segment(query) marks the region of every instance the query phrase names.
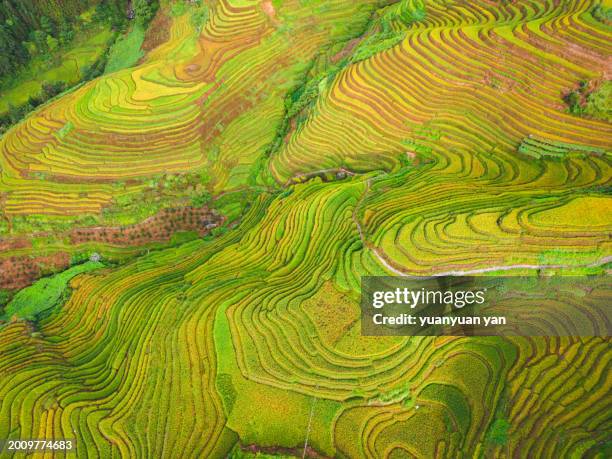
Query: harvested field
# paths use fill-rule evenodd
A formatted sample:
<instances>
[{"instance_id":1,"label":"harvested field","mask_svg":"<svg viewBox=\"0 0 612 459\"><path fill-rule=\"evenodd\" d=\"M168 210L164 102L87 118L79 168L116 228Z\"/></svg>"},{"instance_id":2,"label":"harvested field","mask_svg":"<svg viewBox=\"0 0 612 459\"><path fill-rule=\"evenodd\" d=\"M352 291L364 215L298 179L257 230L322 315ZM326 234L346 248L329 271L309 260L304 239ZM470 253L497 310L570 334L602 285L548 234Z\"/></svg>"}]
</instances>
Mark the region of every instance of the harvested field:
<instances>
[{"instance_id":1,"label":"harvested field","mask_svg":"<svg viewBox=\"0 0 612 459\"><path fill-rule=\"evenodd\" d=\"M70 255L66 252L57 252L52 255L42 256L32 256L28 255L20 256L11 256L0 259L0 289L17 290L25 287L31 284L36 280L47 273L59 271L70 267Z\"/></svg>"}]
</instances>

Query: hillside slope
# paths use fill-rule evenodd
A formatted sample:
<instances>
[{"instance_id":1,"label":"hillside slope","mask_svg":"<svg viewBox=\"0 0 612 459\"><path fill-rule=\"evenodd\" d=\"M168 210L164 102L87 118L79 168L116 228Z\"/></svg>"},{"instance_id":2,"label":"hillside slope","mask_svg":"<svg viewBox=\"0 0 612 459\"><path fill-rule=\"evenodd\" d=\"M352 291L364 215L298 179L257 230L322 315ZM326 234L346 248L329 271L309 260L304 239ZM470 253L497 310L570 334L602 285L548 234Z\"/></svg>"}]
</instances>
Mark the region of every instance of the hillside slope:
<instances>
[{"instance_id":1,"label":"hillside slope","mask_svg":"<svg viewBox=\"0 0 612 459\"><path fill-rule=\"evenodd\" d=\"M571 113L562 96L582 85L591 91L610 79L610 27L593 1L426 1L220 0L212 2L163 2L155 21L169 25L136 66L108 73L43 106L0 139L0 189L5 239L37 242L3 250L3 257L98 250L104 258L137 244L109 239L86 246L82 228L130 227L164 207L198 207L222 223L209 234L73 277L69 299L33 321L13 317L0 328L0 438L76 438L78 457L239 457L255 452L315 457L608 457L611 341L600 337L363 337L359 329L360 277L366 275L606 273L612 256L610 198L612 127L608 122ZM61 231L81 231L80 238L67 241ZM205 189L211 199L193 204Z\"/></svg>"}]
</instances>

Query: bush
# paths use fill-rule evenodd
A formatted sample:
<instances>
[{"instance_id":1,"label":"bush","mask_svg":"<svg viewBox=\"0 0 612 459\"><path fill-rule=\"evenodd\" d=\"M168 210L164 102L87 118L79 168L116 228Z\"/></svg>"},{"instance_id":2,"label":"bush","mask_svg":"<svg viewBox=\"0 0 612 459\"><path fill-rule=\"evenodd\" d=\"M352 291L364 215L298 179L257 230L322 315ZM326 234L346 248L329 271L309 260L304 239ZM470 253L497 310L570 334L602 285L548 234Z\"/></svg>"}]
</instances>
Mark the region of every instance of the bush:
<instances>
[{"instance_id":1,"label":"bush","mask_svg":"<svg viewBox=\"0 0 612 459\"><path fill-rule=\"evenodd\" d=\"M136 2L135 9L136 20L142 25L145 26L152 20L156 13L159 8L159 0L140 0Z\"/></svg>"},{"instance_id":2,"label":"bush","mask_svg":"<svg viewBox=\"0 0 612 459\"><path fill-rule=\"evenodd\" d=\"M578 115L582 113L581 99L580 95L578 91L572 91L567 94L563 98L566 104L568 105L570 113Z\"/></svg>"},{"instance_id":3,"label":"bush","mask_svg":"<svg viewBox=\"0 0 612 459\"><path fill-rule=\"evenodd\" d=\"M54 36L55 36L56 32L56 29L55 24L51 19L46 16L42 15L40 19L40 26L43 32L44 31L47 35Z\"/></svg>"},{"instance_id":4,"label":"bush","mask_svg":"<svg viewBox=\"0 0 612 459\"><path fill-rule=\"evenodd\" d=\"M109 51L108 60L104 73L111 73L131 66L137 63L139 59L143 57L144 54L141 47L145 37L145 28L137 23L128 34L117 39Z\"/></svg>"},{"instance_id":5,"label":"bush","mask_svg":"<svg viewBox=\"0 0 612 459\"><path fill-rule=\"evenodd\" d=\"M612 8L600 5L596 5L592 11L592 16L597 20L605 24L608 24L612 22Z\"/></svg>"},{"instance_id":6,"label":"bush","mask_svg":"<svg viewBox=\"0 0 612 459\"><path fill-rule=\"evenodd\" d=\"M586 99L586 104L583 108L584 114L596 119L604 120L612 123L612 105L610 101L612 100L612 81L606 81L597 89L589 94Z\"/></svg>"},{"instance_id":7,"label":"bush","mask_svg":"<svg viewBox=\"0 0 612 459\"><path fill-rule=\"evenodd\" d=\"M54 82L44 82L42 85L42 92L37 96L29 96L27 103L17 107L9 106L8 112L4 115L0 116L0 135L7 131L11 125L15 124L25 117L31 111L62 92L69 88L65 82L57 81ZM81 68L81 82L89 81L101 75L104 71L107 62L110 49L115 40L114 36L107 42L105 51L94 64Z\"/></svg>"},{"instance_id":8,"label":"bush","mask_svg":"<svg viewBox=\"0 0 612 459\"><path fill-rule=\"evenodd\" d=\"M125 31L128 25L128 20L125 9L125 2L122 0L101 0L97 5L93 17L94 21L99 22L104 22L110 24L113 29L117 31Z\"/></svg>"},{"instance_id":9,"label":"bush","mask_svg":"<svg viewBox=\"0 0 612 459\"><path fill-rule=\"evenodd\" d=\"M42 93L44 98L48 100L54 97L62 92L66 89L66 83L59 81L54 82L46 82L42 84Z\"/></svg>"},{"instance_id":10,"label":"bush","mask_svg":"<svg viewBox=\"0 0 612 459\"><path fill-rule=\"evenodd\" d=\"M421 4L412 9L411 8L408 2L403 2L399 8L399 12L398 16L406 25L410 25L415 22L418 22L422 20L426 17L426 13L425 6Z\"/></svg>"},{"instance_id":11,"label":"bush","mask_svg":"<svg viewBox=\"0 0 612 459\"><path fill-rule=\"evenodd\" d=\"M192 205L196 207L201 207L209 203L212 199L212 195L208 191L204 191L193 197L191 200Z\"/></svg>"},{"instance_id":12,"label":"bush","mask_svg":"<svg viewBox=\"0 0 612 459\"><path fill-rule=\"evenodd\" d=\"M48 47L46 39L47 35L44 31L40 30L36 30L32 32L32 40L34 43L37 54L44 54L48 52Z\"/></svg>"},{"instance_id":13,"label":"bush","mask_svg":"<svg viewBox=\"0 0 612 459\"><path fill-rule=\"evenodd\" d=\"M62 46L64 46L69 43L73 40L75 35L72 24L64 20L60 25L59 34L59 41Z\"/></svg>"}]
</instances>

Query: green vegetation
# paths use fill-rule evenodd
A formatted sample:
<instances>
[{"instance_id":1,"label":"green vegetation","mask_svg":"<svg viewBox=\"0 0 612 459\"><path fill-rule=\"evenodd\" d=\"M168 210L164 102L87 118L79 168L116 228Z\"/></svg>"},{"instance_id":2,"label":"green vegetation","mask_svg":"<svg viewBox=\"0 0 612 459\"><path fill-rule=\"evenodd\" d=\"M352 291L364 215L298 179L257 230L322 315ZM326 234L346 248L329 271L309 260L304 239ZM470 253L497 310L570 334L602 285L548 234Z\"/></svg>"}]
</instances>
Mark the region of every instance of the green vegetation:
<instances>
[{"instance_id":1,"label":"green vegetation","mask_svg":"<svg viewBox=\"0 0 612 459\"><path fill-rule=\"evenodd\" d=\"M608 80L601 84L601 86L589 94L587 98L586 104L583 110L584 114L593 118L603 120L612 123L612 81Z\"/></svg>"},{"instance_id":2,"label":"green vegetation","mask_svg":"<svg viewBox=\"0 0 612 459\"><path fill-rule=\"evenodd\" d=\"M0 7L0 84L3 85L34 56L48 56L60 46L65 46L71 42L75 35L75 28L80 26L75 18L89 7L91 1L67 0L52 0L43 2L35 0L5 0Z\"/></svg>"},{"instance_id":3,"label":"green vegetation","mask_svg":"<svg viewBox=\"0 0 612 459\"><path fill-rule=\"evenodd\" d=\"M0 289L0 305L4 306L8 301L11 296L10 292L6 290L2 289Z\"/></svg>"},{"instance_id":4,"label":"green vegetation","mask_svg":"<svg viewBox=\"0 0 612 459\"><path fill-rule=\"evenodd\" d=\"M107 51L114 38L110 29L96 24L81 26L78 32L80 40L72 40L55 49L52 54L34 57L13 75L4 79L0 84L4 95L0 100L0 134L17 122L33 110L73 85L92 79L101 73L100 69L105 61Z\"/></svg>"},{"instance_id":5,"label":"green vegetation","mask_svg":"<svg viewBox=\"0 0 612 459\"><path fill-rule=\"evenodd\" d=\"M144 53L141 48L145 35L145 28L137 23L127 34L118 38L110 49L107 63L105 69L105 73L111 73L134 65L143 57Z\"/></svg>"},{"instance_id":6,"label":"green vegetation","mask_svg":"<svg viewBox=\"0 0 612 459\"><path fill-rule=\"evenodd\" d=\"M351 59L352 62L358 62L369 58L377 54L395 46L405 38L405 31L394 31L388 30L373 34L364 40L355 51Z\"/></svg>"},{"instance_id":7,"label":"green vegetation","mask_svg":"<svg viewBox=\"0 0 612 459\"><path fill-rule=\"evenodd\" d=\"M374 20L371 26L371 32L367 34L365 39L361 41L353 53L350 61L354 63L368 59L375 55L392 48L402 41L406 36L406 30L415 23L422 21L426 18L426 11L425 4L421 1L402 0L401 2L390 6L383 10L379 17Z\"/></svg>"},{"instance_id":8,"label":"green vegetation","mask_svg":"<svg viewBox=\"0 0 612 459\"><path fill-rule=\"evenodd\" d=\"M201 207L211 202L212 198L212 197L211 193L207 191L203 191L198 194L192 198L191 203L193 206L197 207Z\"/></svg>"},{"instance_id":9,"label":"green vegetation","mask_svg":"<svg viewBox=\"0 0 612 459\"><path fill-rule=\"evenodd\" d=\"M608 26L612 26L612 7L604 4L598 4L593 7L592 14L594 18Z\"/></svg>"},{"instance_id":10,"label":"green vegetation","mask_svg":"<svg viewBox=\"0 0 612 459\"><path fill-rule=\"evenodd\" d=\"M296 456L292 456L280 454L269 454L258 452L253 453L253 452L242 450L238 445L229 453L228 458L233 459L294 459Z\"/></svg>"},{"instance_id":11,"label":"green vegetation","mask_svg":"<svg viewBox=\"0 0 612 459\"><path fill-rule=\"evenodd\" d=\"M1 24L3 14L9 16L16 6L4 10L0 6L0 41L6 62L0 58L0 88L4 92L0 102L0 134L36 108L66 89L79 83L88 81L102 74L106 68L115 71L135 64L144 55L140 49L146 28L160 6L158 0L138 0L134 2L135 25L127 35L119 34L127 29L126 4L124 0L100 0L95 7L85 11L85 7L93 2L85 2L72 8L63 4L61 11L67 9L66 16L42 16L36 19L29 16L21 20L40 28L30 32L28 40L18 44L20 25L11 16ZM61 89L58 91L46 91L48 86ZM67 15L76 11L83 14ZM118 42L113 46L118 35Z\"/></svg>"},{"instance_id":12,"label":"green vegetation","mask_svg":"<svg viewBox=\"0 0 612 459\"><path fill-rule=\"evenodd\" d=\"M209 15L209 10L207 4L202 0L195 0L194 3L196 4L197 8L192 14L191 18L191 22L194 27L200 32L204 24L208 21Z\"/></svg>"},{"instance_id":13,"label":"green vegetation","mask_svg":"<svg viewBox=\"0 0 612 459\"><path fill-rule=\"evenodd\" d=\"M230 414L232 410L236 400L236 391L233 385L232 380L231 374L218 374L216 382L217 388L223 400L225 410L228 415Z\"/></svg>"},{"instance_id":14,"label":"green vegetation","mask_svg":"<svg viewBox=\"0 0 612 459\"><path fill-rule=\"evenodd\" d=\"M178 3L174 3L171 7L171 13L174 17L183 15L184 14L186 10L186 6L185 2L176 2Z\"/></svg>"},{"instance_id":15,"label":"green vegetation","mask_svg":"<svg viewBox=\"0 0 612 459\"><path fill-rule=\"evenodd\" d=\"M31 286L19 291L6 306L4 313L0 320L8 320L14 317L30 320L35 320L43 314L49 313L51 309L57 306L61 300L65 299L65 295L68 283L76 275L98 269L104 266L101 262L94 262L93 261L77 265L67 270L49 277L40 279Z\"/></svg>"},{"instance_id":16,"label":"green vegetation","mask_svg":"<svg viewBox=\"0 0 612 459\"><path fill-rule=\"evenodd\" d=\"M587 81L581 81L578 86L578 89L570 91L564 96L564 100L568 107L568 111L574 115L591 117L597 119L612 122L612 81L607 80L594 90L589 91L589 85Z\"/></svg>"},{"instance_id":17,"label":"green vegetation","mask_svg":"<svg viewBox=\"0 0 612 459\"><path fill-rule=\"evenodd\" d=\"M401 21L405 25L411 25L416 22L423 21L426 17L426 6L424 0L402 0L402 1L390 8L383 17L387 21Z\"/></svg>"},{"instance_id":18,"label":"green vegetation","mask_svg":"<svg viewBox=\"0 0 612 459\"><path fill-rule=\"evenodd\" d=\"M63 138L71 132L74 127L73 123L69 121L58 131L58 136L61 138Z\"/></svg>"},{"instance_id":19,"label":"green vegetation","mask_svg":"<svg viewBox=\"0 0 612 459\"><path fill-rule=\"evenodd\" d=\"M144 55L141 47L144 41L146 29L149 23L155 15L159 7L159 0L134 0L134 13L135 23L127 34L120 36L116 41L110 50L105 70L105 73L110 73L130 67L136 64Z\"/></svg>"},{"instance_id":20,"label":"green vegetation","mask_svg":"<svg viewBox=\"0 0 612 459\"><path fill-rule=\"evenodd\" d=\"M0 289L0 314L2 314L3 309L5 306L11 299L13 295L12 294L9 290L4 289Z\"/></svg>"},{"instance_id":21,"label":"green vegetation","mask_svg":"<svg viewBox=\"0 0 612 459\"><path fill-rule=\"evenodd\" d=\"M124 36L88 71L99 76L73 90L60 79L45 79L45 100L0 138L0 243L2 324L0 331L0 438L76 438L79 457L186 456L216 458L291 454L334 457L604 457L607 451L610 347L606 336L484 337L363 336L359 303L363 275L437 276L441 274L498 275L601 274L610 268L611 245L609 123L585 111L606 111L608 84L599 81L605 65L596 58L608 54L607 26L592 17L594 2L517 1L509 2L299 0L295 1L223 0L214 2L162 1L153 22L154 2L93 1L80 15L111 35ZM609 295L605 288L585 290L577 283L557 297L543 293L537 300L556 305L561 315L553 327L568 331L583 315L579 299ZM33 46L62 54L87 38L65 28L62 36L56 16L36 22ZM49 278L35 279L70 263L82 263ZM570 87L577 94L568 98L574 114L560 103Z\"/></svg>"},{"instance_id":22,"label":"green vegetation","mask_svg":"<svg viewBox=\"0 0 612 459\"><path fill-rule=\"evenodd\" d=\"M135 16L136 22L145 28L148 27L147 26L156 14L159 8L159 0L135 0L134 12Z\"/></svg>"},{"instance_id":23,"label":"green vegetation","mask_svg":"<svg viewBox=\"0 0 612 459\"><path fill-rule=\"evenodd\" d=\"M292 118L309 106L314 102L319 95L319 90L322 82L328 75L321 75L317 77L307 80L289 95L285 102L286 114L287 118Z\"/></svg>"},{"instance_id":24,"label":"green vegetation","mask_svg":"<svg viewBox=\"0 0 612 459\"><path fill-rule=\"evenodd\" d=\"M178 245L186 243L194 240L199 237L197 232L191 231L181 231L179 232L175 232L172 236L170 240L170 245Z\"/></svg>"},{"instance_id":25,"label":"green vegetation","mask_svg":"<svg viewBox=\"0 0 612 459\"><path fill-rule=\"evenodd\" d=\"M99 0L96 5L94 13L92 17L95 21L107 23L113 30L120 31L124 31L129 23L129 19L126 14L127 8L127 0Z\"/></svg>"},{"instance_id":26,"label":"green vegetation","mask_svg":"<svg viewBox=\"0 0 612 459\"><path fill-rule=\"evenodd\" d=\"M497 419L492 423L487 439L492 443L498 445L506 445L508 441L508 431L511 425L507 420L503 419Z\"/></svg>"},{"instance_id":27,"label":"green vegetation","mask_svg":"<svg viewBox=\"0 0 612 459\"><path fill-rule=\"evenodd\" d=\"M607 153L604 149L585 145L565 143L535 136L528 136L522 140L518 148L519 152L526 155L531 156L537 159L544 157L555 159L561 159L570 154L580 154L603 155Z\"/></svg>"}]
</instances>

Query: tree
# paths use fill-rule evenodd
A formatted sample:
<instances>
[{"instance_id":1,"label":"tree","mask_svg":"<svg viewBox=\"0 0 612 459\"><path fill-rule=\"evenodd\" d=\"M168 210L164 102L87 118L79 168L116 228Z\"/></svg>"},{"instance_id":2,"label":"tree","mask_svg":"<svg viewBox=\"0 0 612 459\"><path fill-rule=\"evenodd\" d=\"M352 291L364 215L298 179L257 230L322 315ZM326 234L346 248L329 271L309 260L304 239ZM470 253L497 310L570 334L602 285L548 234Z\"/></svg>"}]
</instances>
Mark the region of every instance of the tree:
<instances>
[{"instance_id":1,"label":"tree","mask_svg":"<svg viewBox=\"0 0 612 459\"><path fill-rule=\"evenodd\" d=\"M59 32L59 41L62 46L64 46L69 43L74 39L74 32L72 23L64 20L60 23Z\"/></svg>"},{"instance_id":2,"label":"tree","mask_svg":"<svg viewBox=\"0 0 612 459\"><path fill-rule=\"evenodd\" d=\"M9 24L0 24L0 79L4 79L8 75L9 75L27 60L29 55L25 47L15 36Z\"/></svg>"},{"instance_id":3,"label":"tree","mask_svg":"<svg viewBox=\"0 0 612 459\"><path fill-rule=\"evenodd\" d=\"M136 17L139 23L145 25L153 18L158 9L159 5L158 1L152 0L139 0L136 2L135 9Z\"/></svg>"},{"instance_id":4,"label":"tree","mask_svg":"<svg viewBox=\"0 0 612 459\"><path fill-rule=\"evenodd\" d=\"M48 35L55 36L56 34L56 30L55 23L50 19L46 16L42 15L40 19L40 28Z\"/></svg>"},{"instance_id":5,"label":"tree","mask_svg":"<svg viewBox=\"0 0 612 459\"><path fill-rule=\"evenodd\" d=\"M8 116L12 124L16 123L24 117L25 111L23 107L16 107L10 104L9 103L8 112Z\"/></svg>"},{"instance_id":6,"label":"tree","mask_svg":"<svg viewBox=\"0 0 612 459\"><path fill-rule=\"evenodd\" d=\"M193 197L191 201L192 205L196 207L201 207L209 203L212 199L212 195L208 191L204 191L199 194Z\"/></svg>"},{"instance_id":7,"label":"tree","mask_svg":"<svg viewBox=\"0 0 612 459\"><path fill-rule=\"evenodd\" d=\"M48 99L54 97L66 89L66 83L59 81L54 82L46 82L42 84L43 98Z\"/></svg>"},{"instance_id":8,"label":"tree","mask_svg":"<svg viewBox=\"0 0 612 459\"><path fill-rule=\"evenodd\" d=\"M27 103L34 108L40 105L43 101L41 97L39 96L29 96L28 101Z\"/></svg>"},{"instance_id":9,"label":"tree","mask_svg":"<svg viewBox=\"0 0 612 459\"><path fill-rule=\"evenodd\" d=\"M564 96L564 100L569 107L570 113L577 115L582 113L581 99L580 94L576 91L572 91Z\"/></svg>"},{"instance_id":10,"label":"tree","mask_svg":"<svg viewBox=\"0 0 612 459\"><path fill-rule=\"evenodd\" d=\"M58 46L59 42L57 39L50 35L47 35L46 38L46 43L49 50L50 51L52 52L56 50Z\"/></svg>"},{"instance_id":11,"label":"tree","mask_svg":"<svg viewBox=\"0 0 612 459\"><path fill-rule=\"evenodd\" d=\"M96 6L94 14L94 20L101 22L105 22L110 23L112 28L115 30L121 30L125 29L127 22L124 5L124 2L120 0L101 0Z\"/></svg>"},{"instance_id":12,"label":"tree","mask_svg":"<svg viewBox=\"0 0 612 459\"><path fill-rule=\"evenodd\" d=\"M32 34L32 38L35 45L36 50L38 54L44 54L48 51L48 47L46 39L47 35L44 31L40 30L35 30Z\"/></svg>"}]
</instances>

